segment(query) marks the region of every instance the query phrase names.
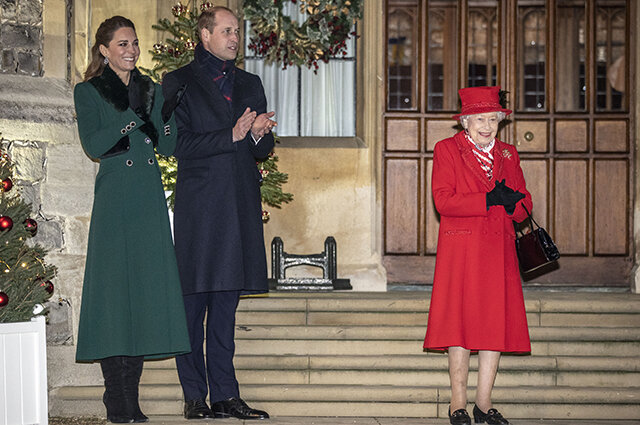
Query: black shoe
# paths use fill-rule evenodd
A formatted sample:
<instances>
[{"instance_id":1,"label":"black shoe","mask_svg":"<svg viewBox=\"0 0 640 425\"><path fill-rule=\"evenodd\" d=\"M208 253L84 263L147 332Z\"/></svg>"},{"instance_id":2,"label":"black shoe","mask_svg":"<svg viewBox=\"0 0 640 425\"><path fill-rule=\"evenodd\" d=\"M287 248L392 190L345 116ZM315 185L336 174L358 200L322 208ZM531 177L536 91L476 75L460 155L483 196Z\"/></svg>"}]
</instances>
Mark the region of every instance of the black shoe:
<instances>
[{"instance_id":1,"label":"black shoe","mask_svg":"<svg viewBox=\"0 0 640 425\"><path fill-rule=\"evenodd\" d=\"M206 403L203 399L194 399L196 400L186 401L184 405L184 418L189 419L209 419L214 417L213 413Z\"/></svg>"},{"instance_id":2,"label":"black shoe","mask_svg":"<svg viewBox=\"0 0 640 425\"><path fill-rule=\"evenodd\" d=\"M240 419L250 420L255 419L268 419L269 417L268 413L264 411L253 409L246 404L241 398L231 398L226 400L216 402L212 404L212 408L215 418L221 418L234 417Z\"/></svg>"},{"instance_id":3,"label":"black shoe","mask_svg":"<svg viewBox=\"0 0 640 425\"><path fill-rule=\"evenodd\" d=\"M497 409L492 408L487 411L487 413L482 412L475 404L474 407L473 412L475 424L486 423L490 425L510 425L509 421L507 420L499 413Z\"/></svg>"},{"instance_id":4,"label":"black shoe","mask_svg":"<svg viewBox=\"0 0 640 425\"><path fill-rule=\"evenodd\" d=\"M448 413L450 424L455 425L471 425L471 419L466 409L458 409L451 414L450 407Z\"/></svg>"}]
</instances>

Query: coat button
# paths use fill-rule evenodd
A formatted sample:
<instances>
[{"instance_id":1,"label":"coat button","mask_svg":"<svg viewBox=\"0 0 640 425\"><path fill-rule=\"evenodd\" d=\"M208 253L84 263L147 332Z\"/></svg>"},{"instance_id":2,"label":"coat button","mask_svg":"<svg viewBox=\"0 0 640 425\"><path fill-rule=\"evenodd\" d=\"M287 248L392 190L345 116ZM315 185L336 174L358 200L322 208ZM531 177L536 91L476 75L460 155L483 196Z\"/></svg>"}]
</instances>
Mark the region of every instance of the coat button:
<instances>
[{"instance_id":1,"label":"coat button","mask_svg":"<svg viewBox=\"0 0 640 425\"><path fill-rule=\"evenodd\" d=\"M146 144L150 144L151 143L151 139L147 137L147 138L144 139L144 140Z\"/></svg>"},{"instance_id":2,"label":"coat button","mask_svg":"<svg viewBox=\"0 0 640 425\"><path fill-rule=\"evenodd\" d=\"M121 134L125 134L127 132L126 128L122 128L121 130Z\"/></svg>"},{"instance_id":3,"label":"coat button","mask_svg":"<svg viewBox=\"0 0 640 425\"><path fill-rule=\"evenodd\" d=\"M126 131L131 131L132 127L130 125L126 125L125 127Z\"/></svg>"},{"instance_id":4,"label":"coat button","mask_svg":"<svg viewBox=\"0 0 640 425\"><path fill-rule=\"evenodd\" d=\"M126 160L126 165L130 167L133 165L133 161L129 159L130 160Z\"/></svg>"},{"instance_id":5,"label":"coat button","mask_svg":"<svg viewBox=\"0 0 640 425\"><path fill-rule=\"evenodd\" d=\"M136 122L132 121L131 120L130 124L129 124L131 128L134 128L136 126Z\"/></svg>"},{"instance_id":6,"label":"coat button","mask_svg":"<svg viewBox=\"0 0 640 425\"><path fill-rule=\"evenodd\" d=\"M155 161L151 158L148 159L148 164L152 165L154 162Z\"/></svg>"}]
</instances>

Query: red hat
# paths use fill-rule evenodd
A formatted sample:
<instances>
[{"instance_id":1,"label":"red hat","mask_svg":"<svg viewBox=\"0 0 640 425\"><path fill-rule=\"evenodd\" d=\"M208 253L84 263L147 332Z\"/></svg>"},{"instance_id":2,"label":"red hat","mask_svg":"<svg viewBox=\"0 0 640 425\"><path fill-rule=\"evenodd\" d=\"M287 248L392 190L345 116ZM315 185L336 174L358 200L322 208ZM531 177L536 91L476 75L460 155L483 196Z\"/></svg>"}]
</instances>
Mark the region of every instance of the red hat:
<instances>
[{"instance_id":1,"label":"red hat","mask_svg":"<svg viewBox=\"0 0 640 425\"><path fill-rule=\"evenodd\" d=\"M499 102L499 96L500 86L483 87L475 87L463 88L458 91L461 101L461 112L453 116L452 118L458 120L461 116L491 112L503 112L507 115L513 112L508 109L504 109Z\"/></svg>"}]
</instances>

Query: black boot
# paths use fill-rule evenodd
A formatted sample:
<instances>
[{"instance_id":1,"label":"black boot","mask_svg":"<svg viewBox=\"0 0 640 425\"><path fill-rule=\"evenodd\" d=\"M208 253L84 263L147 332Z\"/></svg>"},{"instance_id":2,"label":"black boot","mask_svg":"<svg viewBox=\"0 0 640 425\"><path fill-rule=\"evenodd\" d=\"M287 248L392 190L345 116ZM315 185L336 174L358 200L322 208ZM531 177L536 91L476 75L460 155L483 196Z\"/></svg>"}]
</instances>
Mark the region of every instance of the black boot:
<instances>
[{"instance_id":1,"label":"black boot","mask_svg":"<svg viewBox=\"0 0 640 425\"><path fill-rule=\"evenodd\" d=\"M141 410L139 404L139 383L143 367L143 356L138 356L136 357L124 357L124 384L124 396L134 423L148 422L148 418Z\"/></svg>"},{"instance_id":2,"label":"black boot","mask_svg":"<svg viewBox=\"0 0 640 425\"><path fill-rule=\"evenodd\" d=\"M124 365L122 356L115 356L102 359L100 362L104 379L105 391L103 397L103 401L107 411L107 420L113 423L129 423L133 422L133 418L129 414L125 398L124 389Z\"/></svg>"}]
</instances>

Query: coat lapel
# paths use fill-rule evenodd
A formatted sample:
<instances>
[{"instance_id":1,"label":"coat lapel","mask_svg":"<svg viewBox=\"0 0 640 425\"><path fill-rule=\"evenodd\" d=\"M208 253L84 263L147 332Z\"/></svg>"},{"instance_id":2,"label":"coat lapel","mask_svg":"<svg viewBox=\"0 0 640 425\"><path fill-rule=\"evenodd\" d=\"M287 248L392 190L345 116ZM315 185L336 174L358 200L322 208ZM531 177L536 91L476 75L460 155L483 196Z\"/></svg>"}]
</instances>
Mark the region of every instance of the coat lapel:
<instances>
[{"instance_id":1,"label":"coat lapel","mask_svg":"<svg viewBox=\"0 0 640 425\"><path fill-rule=\"evenodd\" d=\"M504 162L504 156L505 150L508 154L508 151L501 146L501 142L496 139L496 143L493 149L494 164L493 167L493 180L497 181L501 180L503 170Z\"/></svg>"},{"instance_id":2,"label":"coat lapel","mask_svg":"<svg viewBox=\"0 0 640 425\"><path fill-rule=\"evenodd\" d=\"M492 179L487 179L485 172L481 167L473 152L471 147L464 137L464 132L460 132L454 135L464 163L481 184L489 191L493 188L496 174L494 170ZM495 168L495 161L494 166Z\"/></svg>"},{"instance_id":3,"label":"coat lapel","mask_svg":"<svg viewBox=\"0 0 640 425\"><path fill-rule=\"evenodd\" d=\"M233 101L233 113L234 119L238 118L244 113L244 109L246 109L246 104L245 106L243 102L239 101L245 97L245 90L247 83L245 80L245 74L241 72L236 71L234 79L234 84L232 97Z\"/></svg>"},{"instance_id":4,"label":"coat lapel","mask_svg":"<svg viewBox=\"0 0 640 425\"><path fill-rule=\"evenodd\" d=\"M205 91L205 92L210 94L210 97L213 103L217 105L225 105L221 108L227 112L229 119L233 118L231 107L222 94L219 88L210 76L206 74L200 65L197 64L197 61L192 61L191 66L197 81Z\"/></svg>"}]
</instances>

